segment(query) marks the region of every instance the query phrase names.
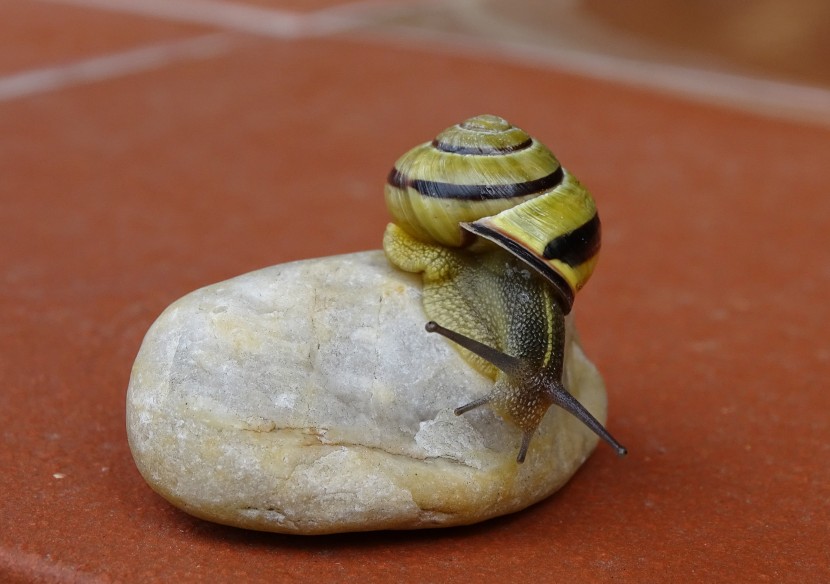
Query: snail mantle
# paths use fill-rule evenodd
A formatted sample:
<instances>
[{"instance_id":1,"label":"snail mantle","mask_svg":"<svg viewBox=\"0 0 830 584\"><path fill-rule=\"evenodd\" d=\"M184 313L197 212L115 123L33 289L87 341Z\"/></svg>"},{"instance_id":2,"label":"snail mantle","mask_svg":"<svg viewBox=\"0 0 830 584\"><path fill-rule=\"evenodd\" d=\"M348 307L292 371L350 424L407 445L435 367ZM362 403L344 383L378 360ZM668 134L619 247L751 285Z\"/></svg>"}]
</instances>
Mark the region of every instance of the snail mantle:
<instances>
[{"instance_id":1,"label":"snail mantle","mask_svg":"<svg viewBox=\"0 0 830 584\"><path fill-rule=\"evenodd\" d=\"M568 480L597 444L596 436L570 413L552 407L537 429L525 463L516 464L516 446L522 432L485 407L457 417L452 409L487 394L493 381L471 369L450 344L424 332L421 280L391 266L382 252L372 251L270 267L198 290L170 305L148 331L134 364L127 397L127 422L130 445L139 470L151 487L172 504L197 517L232 526L283 533L314 534L385 529L410 529L468 524L520 510L550 495ZM585 357L568 320L564 379L572 394L600 420L605 420L605 390L598 372Z\"/></svg>"}]
</instances>

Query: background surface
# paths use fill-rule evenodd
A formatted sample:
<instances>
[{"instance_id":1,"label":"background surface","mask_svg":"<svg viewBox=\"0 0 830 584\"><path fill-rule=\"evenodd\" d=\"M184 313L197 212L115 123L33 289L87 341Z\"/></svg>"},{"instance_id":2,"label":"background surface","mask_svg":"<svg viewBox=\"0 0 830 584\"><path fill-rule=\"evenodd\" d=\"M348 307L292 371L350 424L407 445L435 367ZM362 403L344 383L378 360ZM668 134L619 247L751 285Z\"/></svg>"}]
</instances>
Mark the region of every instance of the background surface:
<instances>
[{"instance_id":1,"label":"background surface","mask_svg":"<svg viewBox=\"0 0 830 584\"><path fill-rule=\"evenodd\" d=\"M138 0L4 1L0 7L0 558L0 582L314 581L615 581L827 582L830 578L830 441L828 369L830 74L830 4L821 0L734 3L662 1L536 0L405 2ZM387 217L380 194L387 172L398 155L453 123L479 113L498 113L541 139L590 187L601 209L604 231L603 254L594 277L577 301L576 315L587 352L605 374L611 403L609 428L631 451L622 461L602 445L562 492L521 513L461 529L302 538L242 531L196 520L170 506L146 486L131 460L124 427L124 401L131 365L145 332L166 305L195 288L275 263L379 247Z\"/></svg>"}]
</instances>

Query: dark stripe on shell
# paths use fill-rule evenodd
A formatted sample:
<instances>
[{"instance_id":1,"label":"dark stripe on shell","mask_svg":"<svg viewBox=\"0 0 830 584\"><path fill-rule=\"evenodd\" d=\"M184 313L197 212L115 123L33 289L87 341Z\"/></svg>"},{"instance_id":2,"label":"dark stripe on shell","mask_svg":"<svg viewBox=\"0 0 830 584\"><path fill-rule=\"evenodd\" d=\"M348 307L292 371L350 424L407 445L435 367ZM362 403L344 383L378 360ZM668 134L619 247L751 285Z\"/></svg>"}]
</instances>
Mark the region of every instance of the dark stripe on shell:
<instances>
[{"instance_id":1,"label":"dark stripe on shell","mask_svg":"<svg viewBox=\"0 0 830 584\"><path fill-rule=\"evenodd\" d=\"M574 293L563 277L542 260L526 249L520 244L501 233L483 226L472 223L461 223L464 228L498 244L533 268L539 273L552 285L564 314L570 314L574 300Z\"/></svg>"},{"instance_id":2,"label":"dark stripe on shell","mask_svg":"<svg viewBox=\"0 0 830 584\"><path fill-rule=\"evenodd\" d=\"M479 155L490 156L506 154L515 152L530 148L533 144L533 138L527 140L518 144L506 145L502 147L498 147L483 145L459 145L446 142L441 142L437 139L432 142L433 147L442 152L464 155Z\"/></svg>"},{"instance_id":3,"label":"dark stripe on shell","mask_svg":"<svg viewBox=\"0 0 830 584\"><path fill-rule=\"evenodd\" d=\"M388 178L388 182L391 186L399 188L413 188L422 195L428 197L449 199L480 200L507 199L550 190L560 185L564 176L563 169L560 165L554 172L541 178L521 183L480 185L465 185L422 180L418 179L411 180L395 168L392 169Z\"/></svg>"},{"instance_id":4,"label":"dark stripe on shell","mask_svg":"<svg viewBox=\"0 0 830 584\"><path fill-rule=\"evenodd\" d=\"M594 214L592 218L581 226L550 241L544 248L543 255L546 259L557 259L573 267L580 265L593 257L598 253L601 243L601 226L598 214Z\"/></svg>"}]
</instances>

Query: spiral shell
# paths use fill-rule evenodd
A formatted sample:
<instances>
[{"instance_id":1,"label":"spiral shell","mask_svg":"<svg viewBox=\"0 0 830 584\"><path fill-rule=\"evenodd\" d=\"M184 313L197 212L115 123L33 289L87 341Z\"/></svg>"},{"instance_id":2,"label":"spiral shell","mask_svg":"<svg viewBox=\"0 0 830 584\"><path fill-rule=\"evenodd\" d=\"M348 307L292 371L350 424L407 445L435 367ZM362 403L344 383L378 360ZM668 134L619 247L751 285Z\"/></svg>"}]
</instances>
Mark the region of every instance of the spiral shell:
<instances>
[{"instance_id":1,"label":"spiral shell","mask_svg":"<svg viewBox=\"0 0 830 584\"><path fill-rule=\"evenodd\" d=\"M570 311L575 294L589 279L598 258L601 236L600 223L594 200L585 188L563 168L549 149L523 131L497 116L481 115L467 120L440 133L435 140L417 146L399 159L390 173L385 190L387 206L396 223L417 239L453 247L469 245L477 235L496 243L537 270L558 290L565 312Z\"/></svg>"}]
</instances>

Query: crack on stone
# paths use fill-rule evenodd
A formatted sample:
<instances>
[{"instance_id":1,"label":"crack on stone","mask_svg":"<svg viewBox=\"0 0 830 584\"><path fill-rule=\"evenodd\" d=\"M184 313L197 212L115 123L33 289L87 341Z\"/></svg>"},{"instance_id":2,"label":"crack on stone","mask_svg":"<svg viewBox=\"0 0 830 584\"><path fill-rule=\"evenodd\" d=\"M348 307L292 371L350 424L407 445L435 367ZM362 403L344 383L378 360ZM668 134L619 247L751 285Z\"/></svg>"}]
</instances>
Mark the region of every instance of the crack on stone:
<instances>
[{"instance_id":1,"label":"crack on stone","mask_svg":"<svg viewBox=\"0 0 830 584\"><path fill-rule=\"evenodd\" d=\"M448 510L438 507L422 506L416 502L415 503L416 505L421 512L436 515L440 515L442 516L453 517L461 514L457 511Z\"/></svg>"},{"instance_id":2,"label":"crack on stone","mask_svg":"<svg viewBox=\"0 0 830 584\"><path fill-rule=\"evenodd\" d=\"M273 426L266 430L259 428L251 427L246 421L246 425L237 430L259 434L275 434L280 432L299 433L310 438L315 441L305 443L300 447L321 446L358 450L363 449L383 453L392 457L404 458L412 461L431 462L443 461L463 466L477 471L481 469L458 458L446 455L437 455L433 456L427 455L420 456L402 452L393 451L385 447L358 443L344 440L329 440L327 436L330 429L321 427L307 426Z\"/></svg>"},{"instance_id":3,"label":"crack on stone","mask_svg":"<svg viewBox=\"0 0 830 584\"><path fill-rule=\"evenodd\" d=\"M301 518L289 519L288 514L283 507L276 505L259 506L251 505L238 507L238 511L242 514L248 516L255 514L267 515L263 519L270 520L276 520L277 524L300 530L303 526L314 525L314 521L305 520ZM421 521L429 525L433 524L439 525L448 518L450 518L460 515L459 512L436 506L423 506L413 499L413 502L417 508L419 513L427 516L421 518ZM330 491L326 494L335 498L338 495L353 495L352 491L344 490L342 491ZM268 515L277 515L277 517L266 517Z\"/></svg>"},{"instance_id":4,"label":"crack on stone","mask_svg":"<svg viewBox=\"0 0 830 584\"><path fill-rule=\"evenodd\" d=\"M280 507L276 506L268 506L264 507L252 506L243 506L238 509L242 511L266 511L279 513L284 515L284 511Z\"/></svg>"},{"instance_id":5,"label":"crack on stone","mask_svg":"<svg viewBox=\"0 0 830 584\"><path fill-rule=\"evenodd\" d=\"M378 370L381 366L382 361L382 356L380 348L380 330L382 322L381 318L384 298L384 294L381 292L378 299L374 330L375 334L375 365L373 373L373 380L376 384L378 381Z\"/></svg>"},{"instance_id":6,"label":"crack on stone","mask_svg":"<svg viewBox=\"0 0 830 584\"><path fill-rule=\"evenodd\" d=\"M238 507L238 511L243 515L250 518L253 515L265 515L262 519L271 522L275 521L278 525L287 526L293 529L298 529L303 525L303 521L297 521L289 518L287 512L281 506L271 505L260 507L253 505L245 505L247 506ZM275 515L278 517L268 517Z\"/></svg>"},{"instance_id":7,"label":"crack on stone","mask_svg":"<svg viewBox=\"0 0 830 584\"><path fill-rule=\"evenodd\" d=\"M311 333L311 339L309 346L307 361L308 372L307 385L300 402L304 404L305 416L306 420L313 419L313 402L317 395L311 389L317 381L315 373L318 369L318 364L321 346L320 338L317 330L318 326L315 316L319 308L319 299L316 287L312 287L311 291L312 295L310 304L312 308L309 314Z\"/></svg>"},{"instance_id":8,"label":"crack on stone","mask_svg":"<svg viewBox=\"0 0 830 584\"><path fill-rule=\"evenodd\" d=\"M169 366L169 383L170 389L174 392L178 391L184 380L181 372L182 354L184 352L186 343L183 335L179 334L176 342L176 346L172 354Z\"/></svg>"},{"instance_id":9,"label":"crack on stone","mask_svg":"<svg viewBox=\"0 0 830 584\"><path fill-rule=\"evenodd\" d=\"M258 433L268 433L273 432L276 428L276 423L272 420L263 418L259 420L254 420L250 418L247 418L242 421L244 425L239 429L243 431Z\"/></svg>"},{"instance_id":10,"label":"crack on stone","mask_svg":"<svg viewBox=\"0 0 830 584\"><path fill-rule=\"evenodd\" d=\"M315 358L320 348L319 336L317 333L317 323L315 319L315 315L318 309L318 296L316 288L312 288L311 309L309 316L312 334L312 342L309 343L309 348L307 360L308 364L313 368L312 364L317 360Z\"/></svg>"},{"instance_id":11,"label":"crack on stone","mask_svg":"<svg viewBox=\"0 0 830 584\"><path fill-rule=\"evenodd\" d=\"M412 461L429 462L434 462L443 461L467 467L473 470L479 471L480 469L463 461L463 460L450 456L431 456L427 455L421 456L414 455L401 452L393 452L381 446L375 446L344 441L334 441L322 443L327 446L356 449L363 449L373 451L381 452L393 457L404 458Z\"/></svg>"},{"instance_id":12,"label":"crack on stone","mask_svg":"<svg viewBox=\"0 0 830 584\"><path fill-rule=\"evenodd\" d=\"M239 428L239 430L256 433L276 433L282 431L298 432L304 435L317 437L320 444L328 445L324 440L329 429L310 426L277 426L273 420L266 420L264 425L268 425L268 429L263 429L258 427L254 427L250 422L242 421L246 425Z\"/></svg>"}]
</instances>

